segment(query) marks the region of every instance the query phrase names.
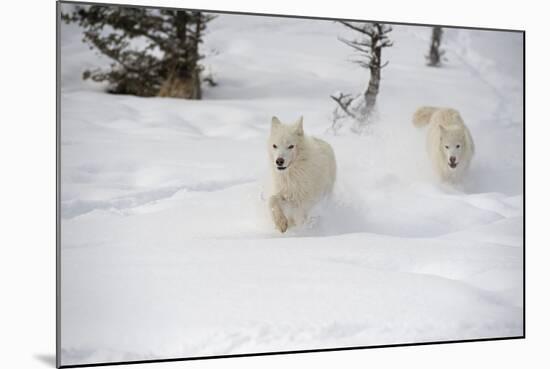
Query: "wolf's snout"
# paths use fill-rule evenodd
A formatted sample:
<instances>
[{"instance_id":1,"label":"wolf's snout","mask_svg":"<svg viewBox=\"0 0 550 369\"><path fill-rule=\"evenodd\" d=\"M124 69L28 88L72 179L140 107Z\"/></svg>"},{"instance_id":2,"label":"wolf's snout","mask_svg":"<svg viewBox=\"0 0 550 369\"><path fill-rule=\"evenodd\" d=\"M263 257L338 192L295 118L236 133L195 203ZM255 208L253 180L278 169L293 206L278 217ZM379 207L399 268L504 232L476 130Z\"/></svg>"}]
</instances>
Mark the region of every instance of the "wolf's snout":
<instances>
[{"instance_id":1,"label":"wolf's snout","mask_svg":"<svg viewBox=\"0 0 550 369\"><path fill-rule=\"evenodd\" d=\"M456 160L456 157L452 156L449 159L449 164L450 168L455 169L457 167L458 163Z\"/></svg>"},{"instance_id":2,"label":"wolf's snout","mask_svg":"<svg viewBox=\"0 0 550 369\"><path fill-rule=\"evenodd\" d=\"M284 165L284 159L282 158L277 158L275 162L278 166L280 166Z\"/></svg>"}]
</instances>

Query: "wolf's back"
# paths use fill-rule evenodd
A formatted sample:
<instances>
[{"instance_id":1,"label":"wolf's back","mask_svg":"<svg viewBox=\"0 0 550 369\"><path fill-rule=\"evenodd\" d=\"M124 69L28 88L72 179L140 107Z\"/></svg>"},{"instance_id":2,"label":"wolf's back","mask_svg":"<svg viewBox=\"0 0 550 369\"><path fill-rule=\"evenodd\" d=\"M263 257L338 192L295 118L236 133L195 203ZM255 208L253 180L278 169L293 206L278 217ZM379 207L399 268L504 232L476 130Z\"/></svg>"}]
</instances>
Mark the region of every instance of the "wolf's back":
<instances>
[{"instance_id":1,"label":"wolf's back","mask_svg":"<svg viewBox=\"0 0 550 369\"><path fill-rule=\"evenodd\" d=\"M323 181L326 185L327 192L332 191L336 177L337 167L335 155L334 151L331 145L327 142L321 139L312 136L312 141L315 146L315 158L316 164L323 168L323 176L322 174Z\"/></svg>"},{"instance_id":2,"label":"wolf's back","mask_svg":"<svg viewBox=\"0 0 550 369\"><path fill-rule=\"evenodd\" d=\"M416 127L422 127L428 124L429 123L432 116L439 108L435 107L428 106L424 106L417 109L413 116L413 125Z\"/></svg>"}]
</instances>

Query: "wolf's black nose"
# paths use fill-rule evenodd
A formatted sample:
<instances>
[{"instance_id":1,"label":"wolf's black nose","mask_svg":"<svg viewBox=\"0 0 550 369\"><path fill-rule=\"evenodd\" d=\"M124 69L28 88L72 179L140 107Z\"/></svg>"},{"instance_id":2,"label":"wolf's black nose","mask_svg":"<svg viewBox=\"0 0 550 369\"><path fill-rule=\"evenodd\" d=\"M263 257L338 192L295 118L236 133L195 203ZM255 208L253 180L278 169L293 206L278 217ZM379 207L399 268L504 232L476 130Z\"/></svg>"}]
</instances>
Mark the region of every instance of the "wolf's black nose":
<instances>
[{"instance_id":1,"label":"wolf's black nose","mask_svg":"<svg viewBox=\"0 0 550 369\"><path fill-rule=\"evenodd\" d=\"M284 159L282 158L277 158L276 161L275 161L278 166L282 166L284 163Z\"/></svg>"},{"instance_id":2,"label":"wolf's black nose","mask_svg":"<svg viewBox=\"0 0 550 369\"><path fill-rule=\"evenodd\" d=\"M455 163L456 161L456 157L452 156L449 158L451 163Z\"/></svg>"}]
</instances>

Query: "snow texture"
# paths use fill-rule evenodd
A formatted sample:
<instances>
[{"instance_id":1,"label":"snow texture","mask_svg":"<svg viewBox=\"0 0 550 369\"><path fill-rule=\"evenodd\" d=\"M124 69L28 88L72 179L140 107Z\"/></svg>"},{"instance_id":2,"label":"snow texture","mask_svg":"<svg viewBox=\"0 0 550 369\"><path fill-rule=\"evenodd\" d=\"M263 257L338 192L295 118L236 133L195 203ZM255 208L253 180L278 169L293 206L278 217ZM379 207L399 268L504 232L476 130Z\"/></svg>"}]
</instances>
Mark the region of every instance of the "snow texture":
<instances>
[{"instance_id":1,"label":"snow texture","mask_svg":"<svg viewBox=\"0 0 550 369\"><path fill-rule=\"evenodd\" d=\"M378 106L379 118L366 135L328 133L335 104L329 97L335 90L363 91L369 72L350 62L356 56L336 38L354 36L336 22L233 15L221 15L210 25L203 48L206 68L220 85L205 90L203 101L111 95L104 92L104 85L80 79L83 71L110 63L82 43L82 30L74 25L61 24L61 344L63 365L102 362L203 356L513 336L523 335L523 39L520 33L446 29L442 38L447 60L440 69L425 66L431 28L396 25L391 33L395 46L384 50L383 58L391 62L383 71ZM318 206L307 225L280 235L269 220L263 189L268 173L266 142L273 114L288 122L304 115L305 132L323 138L333 146L339 167L334 198ZM414 129L410 119L415 109L422 105L457 107L473 134L477 149L467 181L459 188L440 184L433 173L425 149L425 130Z\"/></svg>"}]
</instances>

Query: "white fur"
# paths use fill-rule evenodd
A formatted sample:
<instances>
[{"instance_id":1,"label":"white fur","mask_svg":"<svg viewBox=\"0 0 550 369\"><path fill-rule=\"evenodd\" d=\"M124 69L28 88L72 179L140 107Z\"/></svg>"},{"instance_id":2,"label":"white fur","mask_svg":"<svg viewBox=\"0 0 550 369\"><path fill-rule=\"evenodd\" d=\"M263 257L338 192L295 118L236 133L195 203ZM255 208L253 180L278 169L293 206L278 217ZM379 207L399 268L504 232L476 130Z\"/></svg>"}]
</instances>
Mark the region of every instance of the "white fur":
<instances>
[{"instance_id":1,"label":"white fur","mask_svg":"<svg viewBox=\"0 0 550 369\"><path fill-rule=\"evenodd\" d=\"M268 142L268 149L271 171L272 183L269 204L273 220L278 231L284 232L290 227L302 224L307 218L307 214L318 201L332 192L336 177L336 163L334 153L330 145L322 140L304 135L302 117L295 124L285 125L280 122L278 118L273 117L270 136ZM282 159L282 166L276 163L277 159Z\"/></svg>"},{"instance_id":2,"label":"white fur","mask_svg":"<svg viewBox=\"0 0 550 369\"><path fill-rule=\"evenodd\" d=\"M415 113L413 117L413 123L417 128L428 124L427 143L427 147L428 153L433 163L434 168L441 179L448 182L458 182L462 180L470 165L474 152L474 143L471 134L457 110L448 108L424 107L420 107Z\"/></svg>"}]
</instances>

